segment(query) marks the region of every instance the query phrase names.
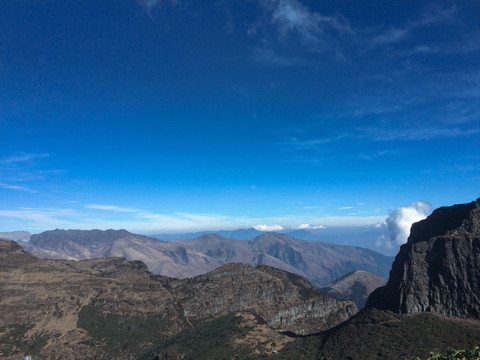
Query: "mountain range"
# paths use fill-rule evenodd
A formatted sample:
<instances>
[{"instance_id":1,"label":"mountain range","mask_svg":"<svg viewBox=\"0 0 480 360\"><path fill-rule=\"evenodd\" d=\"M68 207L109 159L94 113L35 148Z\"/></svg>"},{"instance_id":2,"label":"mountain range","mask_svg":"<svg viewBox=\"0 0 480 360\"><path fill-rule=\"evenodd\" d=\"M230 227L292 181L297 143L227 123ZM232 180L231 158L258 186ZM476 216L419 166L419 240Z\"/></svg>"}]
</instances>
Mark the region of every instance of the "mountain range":
<instances>
[{"instance_id":1,"label":"mountain range","mask_svg":"<svg viewBox=\"0 0 480 360\"><path fill-rule=\"evenodd\" d=\"M384 226L378 225L362 226L326 227L313 228L315 227L308 227L297 229L286 229L274 231L277 233L285 234L302 240L311 241L325 241L343 245L358 246L359 243L364 247L375 250L379 248L375 243L380 236L389 237L387 226ZM236 239L247 239L259 236L267 232L258 230L254 228L247 228L243 229L195 232L183 233L174 233L154 234L149 236L162 240L192 239L200 237L207 234L217 234L226 237Z\"/></svg>"},{"instance_id":2,"label":"mountain range","mask_svg":"<svg viewBox=\"0 0 480 360\"><path fill-rule=\"evenodd\" d=\"M206 234L197 238L166 241L131 233L125 230L109 230L105 231L95 230L57 230L32 235L29 243L21 245L29 252L42 258L80 260L104 257L124 257L129 260L139 260L145 263L152 273L177 278L193 277L211 271L228 262L239 262L254 265L265 264L300 275L311 281L321 285L331 282L352 271L359 270L370 271L386 279L393 259L369 249L348 246L319 241L305 241L280 233L265 233L253 238L242 240L227 238L217 234Z\"/></svg>"},{"instance_id":3,"label":"mountain range","mask_svg":"<svg viewBox=\"0 0 480 360\"><path fill-rule=\"evenodd\" d=\"M0 359L16 359L29 353L44 359L88 358L93 359L153 359L156 353L169 349L170 339L191 336L192 330L205 327L214 329L208 332L208 338L214 340L212 351L217 351L227 331L229 336L224 351L230 351L233 345L236 349L233 354L244 353L247 358L252 351L265 354L281 347L293 339L280 333L311 334L337 325L357 312L354 302L341 300L318 292L300 276L264 265L253 266L239 263L226 264L209 273L184 280L152 275L144 264L138 261L129 262L123 258L105 258L81 261L40 259L26 252L14 241L0 240Z\"/></svg>"},{"instance_id":4,"label":"mountain range","mask_svg":"<svg viewBox=\"0 0 480 360\"><path fill-rule=\"evenodd\" d=\"M251 360L264 359L271 354L277 359L340 359L361 360L442 358L429 352L443 352L453 349L472 349L478 354L480 339L480 199L470 203L436 209L428 218L413 225L407 243L401 246L393 264L387 283L370 294L364 308L358 312L354 303L320 293L301 276L263 264L227 263L208 273L183 280L152 274L144 263L123 258L103 258L81 261L41 259L25 251L14 241L0 240L0 358L13 360L29 354L44 359L84 358L97 359L228 359ZM244 240L247 242L280 245L279 234L265 234L268 238ZM93 235L87 232L77 236L77 241L67 245L73 248L84 242L77 251L83 251ZM353 272L336 281L337 287L361 278L362 272ZM94 232L99 238L116 236L114 232ZM56 235L48 232L44 236L54 242Z\"/></svg>"}]
</instances>

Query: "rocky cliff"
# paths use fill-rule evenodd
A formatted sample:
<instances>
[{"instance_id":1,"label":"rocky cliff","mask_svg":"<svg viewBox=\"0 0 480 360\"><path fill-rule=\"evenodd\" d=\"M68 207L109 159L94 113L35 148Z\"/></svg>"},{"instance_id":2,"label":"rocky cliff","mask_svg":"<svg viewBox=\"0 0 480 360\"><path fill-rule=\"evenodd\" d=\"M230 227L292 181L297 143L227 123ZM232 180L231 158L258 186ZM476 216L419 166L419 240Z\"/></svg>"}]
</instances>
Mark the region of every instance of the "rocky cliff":
<instances>
[{"instance_id":1,"label":"rocky cliff","mask_svg":"<svg viewBox=\"0 0 480 360\"><path fill-rule=\"evenodd\" d=\"M480 319L480 199L470 203L439 208L432 213L428 218L413 225L407 243L401 246L400 250L394 261L388 282L385 286L376 290L370 295L366 307L389 310L402 314L409 314L428 311L456 317Z\"/></svg>"},{"instance_id":2,"label":"rocky cliff","mask_svg":"<svg viewBox=\"0 0 480 360\"><path fill-rule=\"evenodd\" d=\"M224 327L242 335L242 339L248 338L248 333L262 333L251 337L243 346L251 352L254 343L257 351L274 342L279 344L283 341L280 332L286 331L301 334L309 334L337 325L355 313L357 308L353 302L340 300L315 291L312 285L297 275L262 265L256 267L238 263L227 264L207 274L188 279L175 279L151 274L144 263L123 258L104 258L80 261L58 260L44 260L27 253L13 241L0 240L0 358L17 358L28 353L50 359L77 358L139 358L139 354L151 350L154 358L164 344L175 344L172 338L191 330L195 333L213 321L216 335L225 342L231 338L223 335ZM249 325L244 325L243 319L248 319Z\"/></svg>"}]
</instances>

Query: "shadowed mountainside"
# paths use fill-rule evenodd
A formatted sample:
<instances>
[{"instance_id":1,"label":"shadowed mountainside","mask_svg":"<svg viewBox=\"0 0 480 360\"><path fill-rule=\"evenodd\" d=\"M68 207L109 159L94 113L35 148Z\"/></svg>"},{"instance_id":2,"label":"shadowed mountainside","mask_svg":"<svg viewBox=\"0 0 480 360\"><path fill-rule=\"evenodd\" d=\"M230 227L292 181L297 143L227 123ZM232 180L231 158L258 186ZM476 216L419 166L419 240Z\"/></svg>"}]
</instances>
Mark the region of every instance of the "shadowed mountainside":
<instances>
[{"instance_id":1,"label":"shadowed mountainside","mask_svg":"<svg viewBox=\"0 0 480 360\"><path fill-rule=\"evenodd\" d=\"M318 241L309 242L278 233L266 233L247 240L237 240L214 234L207 234L197 238L165 241L130 233L125 230L90 231L72 230L54 230L32 235L30 244L23 247L28 251L42 258L57 258L82 260L101 257L122 256L130 260L139 260L144 262L153 273L180 278L190 277L205 273L229 262L239 262L253 265L264 264L301 275L311 281L320 284L328 283L352 271L364 270L386 277L393 259L368 249L341 245Z\"/></svg>"}]
</instances>

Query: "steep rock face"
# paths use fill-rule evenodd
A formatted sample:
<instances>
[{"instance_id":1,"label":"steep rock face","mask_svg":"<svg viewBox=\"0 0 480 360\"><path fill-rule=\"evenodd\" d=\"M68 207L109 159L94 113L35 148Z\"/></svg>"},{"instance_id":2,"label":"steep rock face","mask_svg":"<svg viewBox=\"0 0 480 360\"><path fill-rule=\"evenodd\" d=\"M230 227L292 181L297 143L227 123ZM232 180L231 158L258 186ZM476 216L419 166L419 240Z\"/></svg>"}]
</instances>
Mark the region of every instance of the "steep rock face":
<instances>
[{"instance_id":1,"label":"steep rock face","mask_svg":"<svg viewBox=\"0 0 480 360\"><path fill-rule=\"evenodd\" d=\"M247 264L235 263L229 263L207 274L183 281L181 285L177 290L183 304L186 318L203 318L227 313L247 310L257 314L266 321L269 326L275 329L287 329L298 334L308 334L326 329L346 320L357 312L357 308L353 302L339 300L333 297L322 294L316 291L309 282L297 275L263 265L255 267Z\"/></svg>"},{"instance_id":2,"label":"steep rock face","mask_svg":"<svg viewBox=\"0 0 480 360\"><path fill-rule=\"evenodd\" d=\"M372 307L391 310L397 313L408 314L426 311L452 316L480 319L480 199L470 203L439 208L432 213L428 218L412 225L410 236L406 244L402 245L398 254L393 264L389 279L385 287L380 288L373 292L369 298L366 307Z\"/></svg>"}]
</instances>

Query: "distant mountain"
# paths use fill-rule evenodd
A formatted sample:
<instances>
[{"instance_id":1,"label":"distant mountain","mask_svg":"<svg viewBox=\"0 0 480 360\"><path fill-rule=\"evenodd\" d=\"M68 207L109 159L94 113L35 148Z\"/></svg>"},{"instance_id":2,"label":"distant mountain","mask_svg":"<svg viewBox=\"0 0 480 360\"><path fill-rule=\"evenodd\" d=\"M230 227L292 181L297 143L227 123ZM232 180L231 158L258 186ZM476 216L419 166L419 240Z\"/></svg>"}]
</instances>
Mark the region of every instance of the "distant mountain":
<instances>
[{"instance_id":1,"label":"distant mountain","mask_svg":"<svg viewBox=\"0 0 480 360\"><path fill-rule=\"evenodd\" d=\"M29 354L38 359L114 359L197 358L195 348L210 355L203 358L237 358L240 352L245 360L255 354L269 354L293 339L280 333L309 334L334 327L357 312L354 302L341 300L318 292L300 276L262 265L255 267L237 263L227 264L209 273L193 278L181 280L152 275L140 261L129 262L122 258L104 258L84 261L44 260L27 253L14 241L0 240L0 282L1 286L0 309L1 326L0 359L20 359ZM94 232L98 239L113 235ZM85 240L85 232L77 235Z\"/></svg>"},{"instance_id":2,"label":"distant mountain","mask_svg":"<svg viewBox=\"0 0 480 360\"><path fill-rule=\"evenodd\" d=\"M322 241L331 242L342 245L359 246L375 250L378 249L377 240L380 236L388 237L389 235L387 228L383 226L373 225L368 226L326 227L317 229L313 228L299 229L287 229L274 232L289 235L298 239L309 241ZM201 237L202 235L215 234L234 239L249 239L265 233L252 228L247 229L227 230L194 232L188 233L166 234L157 234L148 236L163 240L191 239ZM388 251L382 250L387 255L395 255L395 253L389 253Z\"/></svg>"},{"instance_id":3,"label":"distant mountain","mask_svg":"<svg viewBox=\"0 0 480 360\"><path fill-rule=\"evenodd\" d=\"M385 285L388 280L377 275L366 271L354 271L345 275L331 283L325 285L318 288L321 292L344 299L354 301L359 309L363 308L370 293L381 286Z\"/></svg>"},{"instance_id":4,"label":"distant mountain","mask_svg":"<svg viewBox=\"0 0 480 360\"><path fill-rule=\"evenodd\" d=\"M11 240L18 242L26 242L30 240L31 234L30 232L24 231L14 231L12 232L0 232L0 239L4 239Z\"/></svg>"},{"instance_id":5,"label":"distant mountain","mask_svg":"<svg viewBox=\"0 0 480 360\"><path fill-rule=\"evenodd\" d=\"M234 239L247 239L255 237L260 235L266 232L260 231L253 228L249 228L245 229L227 230L214 231L192 232L188 233L166 234L154 234L149 236L156 238L160 240L167 240L188 239L192 239L200 237L204 235L213 234L217 234L226 237Z\"/></svg>"},{"instance_id":6,"label":"distant mountain","mask_svg":"<svg viewBox=\"0 0 480 360\"><path fill-rule=\"evenodd\" d=\"M23 245L26 250L38 256L46 258L57 258L81 260L101 257L122 256L130 260L142 260L153 273L179 278L191 277L208 272L228 262L239 262L255 265L264 264L295 273L321 285L332 281L352 271L361 270L372 272L386 278L393 259L368 249L341 245L318 241L309 242L278 233L266 233L256 237L244 240L238 240L221 236L217 234L207 234L197 238L165 241L130 233L124 230L91 231L73 230L55 230L33 235L29 245Z\"/></svg>"}]
</instances>

